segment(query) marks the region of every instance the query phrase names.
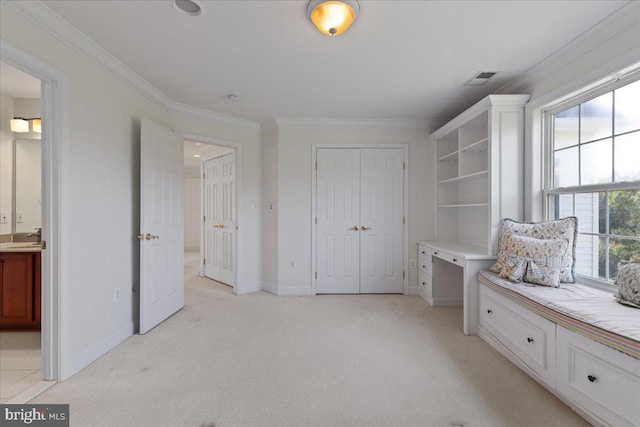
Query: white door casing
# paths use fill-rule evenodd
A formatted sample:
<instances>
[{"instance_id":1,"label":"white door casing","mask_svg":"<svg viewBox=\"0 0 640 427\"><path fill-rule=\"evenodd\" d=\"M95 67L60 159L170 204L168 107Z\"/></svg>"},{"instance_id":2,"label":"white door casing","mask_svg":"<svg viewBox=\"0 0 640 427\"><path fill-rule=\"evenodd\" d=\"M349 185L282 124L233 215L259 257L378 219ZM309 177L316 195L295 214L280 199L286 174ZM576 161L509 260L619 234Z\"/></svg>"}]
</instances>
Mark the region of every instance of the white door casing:
<instances>
[{"instance_id":1,"label":"white door casing","mask_svg":"<svg viewBox=\"0 0 640 427\"><path fill-rule=\"evenodd\" d=\"M319 148L316 152L315 208L316 212L315 255L316 293L402 293L404 289L405 237L404 212L405 208L404 189L405 174L404 170L405 150L401 148Z\"/></svg>"},{"instance_id":2,"label":"white door casing","mask_svg":"<svg viewBox=\"0 0 640 427\"><path fill-rule=\"evenodd\" d=\"M236 281L236 262L235 258L236 236L236 156L234 151L221 157L203 161L204 179L204 206L205 276L229 285L234 286Z\"/></svg>"},{"instance_id":3,"label":"white door casing","mask_svg":"<svg viewBox=\"0 0 640 427\"><path fill-rule=\"evenodd\" d=\"M360 179L360 149L322 149L317 152L316 206L317 212L317 293L359 293L360 271L359 259Z\"/></svg>"},{"instance_id":4,"label":"white door casing","mask_svg":"<svg viewBox=\"0 0 640 427\"><path fill-rule=\"evenodd\" d=\"M141 205L140 244L140 333L144 334L180 309L184 307L184 260L183 187L183 138L151 121L144 119L141 122L141 190L140 201Z\"/></svg>"},{"instance_id":5,"label":"white door casing","mask_svg":"<svg viewBox=\"0 0 640 427\"><path fill-rule=\"evenodd\" d=\"M404 284L403 266L404 180L404 172L403 168L404 154L403 149L362 149L361 154L361 250L360 254L361 270L360 293L402 293Z\"/></svg>"}]
</instances>

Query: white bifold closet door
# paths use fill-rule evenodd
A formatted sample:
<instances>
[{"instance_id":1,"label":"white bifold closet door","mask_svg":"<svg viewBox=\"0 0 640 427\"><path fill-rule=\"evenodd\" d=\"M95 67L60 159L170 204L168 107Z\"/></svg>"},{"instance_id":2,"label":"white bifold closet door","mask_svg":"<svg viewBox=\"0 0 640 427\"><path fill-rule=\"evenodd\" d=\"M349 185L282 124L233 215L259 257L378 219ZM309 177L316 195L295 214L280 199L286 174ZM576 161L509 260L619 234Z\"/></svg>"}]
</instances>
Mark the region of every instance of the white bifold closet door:
<instances>
[{"instance_id":1,"label":"white bifold closet door","mask_svg":"<svg viewBox=\"0 0 640 427\"><path fill-rule=\"evenodd\" d=\"M204 237L205 249L204 270L205 276L229 285L235 285L236 275L235 249L236 241L236 173L235 152L220 157L204 161L203 165L204 175Z\"/></svg>"},{"instance_id":2,"label":"white bifold closet door","mask_svg":"<svg viewBox=\"0 0 640 427\"><path fill-rule=\"evenodd\" d=\"M404 168L404 151L400 149L317 149L316 201L317 217L317 261L317 293L403 293L403 274Z\"/></svg>"}]
</instances>

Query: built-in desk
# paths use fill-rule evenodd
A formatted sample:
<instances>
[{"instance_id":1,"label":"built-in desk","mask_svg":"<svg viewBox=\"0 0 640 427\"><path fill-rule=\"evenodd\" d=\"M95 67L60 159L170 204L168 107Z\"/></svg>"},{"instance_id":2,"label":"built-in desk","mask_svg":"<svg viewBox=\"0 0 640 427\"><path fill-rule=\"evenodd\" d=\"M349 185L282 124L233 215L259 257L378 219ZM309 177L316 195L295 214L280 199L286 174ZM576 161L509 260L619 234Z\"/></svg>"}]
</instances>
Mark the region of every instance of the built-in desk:
<instances>
[{"instance_id":1,"label":"built-in desk","mask_svg":"<svg viewBox=\"0 0 640 427\"><path fill-rule=\"evenodd\" d=\"M462 243L431 241L418 241L418 286L419 294L430 304L434 306L463 306L463 332L468 335L473 335L477 334L478 318L478 305L479 293L476 275L479 270L489 268L495 261L496 257L482 252L482 248Z\"/></svg>"}]
</instances>

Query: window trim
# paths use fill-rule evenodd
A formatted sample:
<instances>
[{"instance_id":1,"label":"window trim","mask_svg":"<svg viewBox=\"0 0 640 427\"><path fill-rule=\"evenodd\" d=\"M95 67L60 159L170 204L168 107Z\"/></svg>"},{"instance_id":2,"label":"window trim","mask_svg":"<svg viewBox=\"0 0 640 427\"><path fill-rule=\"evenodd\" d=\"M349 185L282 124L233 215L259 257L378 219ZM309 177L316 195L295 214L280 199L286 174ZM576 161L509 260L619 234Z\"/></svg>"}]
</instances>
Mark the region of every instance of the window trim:
<instances>
[{"instance_id":1,"label":"window trim","mask_svg":"<svg viewBox=\"0 0 640 427\"><path fill-rule=\"evenodd\" d=\"M640 69L635 67L631 71L614 75L561 98L555 102L549 104L541 110L542 140L542 165L543 169L542 176L542 217L545 221L552 217L551 206L551 196L565 194L588 193L622 190L640 190L640 180L599 184L592 184L553 188L553 157L554 149L553 145L554 123L553 119L554 115L569 108L579 105L604 94L640 80ZM609 291L615 288L614 284L604 280L582 275L577 275L580 282L601 289ZM612 237L611 233L605 236Z\"/></svg>"}]
</instances>

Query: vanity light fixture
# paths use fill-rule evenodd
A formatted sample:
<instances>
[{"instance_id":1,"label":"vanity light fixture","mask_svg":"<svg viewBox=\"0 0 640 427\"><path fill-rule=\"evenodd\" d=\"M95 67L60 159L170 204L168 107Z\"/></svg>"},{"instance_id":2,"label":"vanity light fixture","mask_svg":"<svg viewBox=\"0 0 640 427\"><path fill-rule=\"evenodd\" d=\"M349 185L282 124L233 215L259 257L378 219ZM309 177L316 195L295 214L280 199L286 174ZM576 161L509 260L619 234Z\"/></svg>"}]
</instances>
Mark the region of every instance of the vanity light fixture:
<instances>
[{"instance_id":1,"label":"vanity light fixture","mask_svg":"<svg viewBox=\"0 0 640 427\"><path fill-rule=\"evenodd\" d=\"M27 119L19 118L15 118L10 120L10 127L12 132L19 133L25 133L29 132L29 123Z\"/></svg>"},{"instance_id":2,"label":"vanity light fixture","mask_svg":"<svg viewBox=\"0 0 640 427\"><path fill-rule=\"evenodd\" d=\"M359 3L355 0L342 0L338 1L330 0L310 0L307 6L307 14L309 18L319 31L324 34L330 36L336 36L346 32L357 17L359 12Z\"/></svg>"},{"instance_id":3,"label":"vanity light fixture","mask_svg":"<svg viewBox=\"0 0 640 427\"><path fill-rule=\"evenodd\" d=\"M32 123L32 127L33 131L37 133L41 133L42 131L42 124L41 119L37 118L38 119L33 119Z\"/></svg>"},{"instance_id":4,"label":"vanity light fixture","mask_svg":"<svg viewBox=\"0 0 640 427\"><path fill-rule=\"evenodd\" d=\"M25 133L29 132L29 122L33 122L31 126L33 132L41 133L41 118L29 118L15 117L10 120L10 128L12 132L19 133Z\"/></svg>"}]
</instances>

